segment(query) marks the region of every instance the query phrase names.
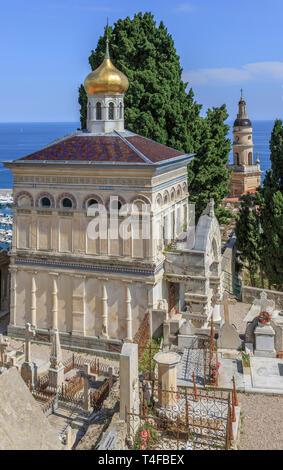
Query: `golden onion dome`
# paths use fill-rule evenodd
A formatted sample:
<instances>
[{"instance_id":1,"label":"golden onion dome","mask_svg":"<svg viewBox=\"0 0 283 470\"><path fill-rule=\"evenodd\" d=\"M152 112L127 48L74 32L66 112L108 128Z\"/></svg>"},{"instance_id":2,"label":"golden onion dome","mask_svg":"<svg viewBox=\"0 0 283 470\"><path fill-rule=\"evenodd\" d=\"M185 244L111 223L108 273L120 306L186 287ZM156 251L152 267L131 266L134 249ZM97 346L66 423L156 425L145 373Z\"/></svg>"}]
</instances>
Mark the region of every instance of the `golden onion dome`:
<instances>
[{"instance_id":1,"label":"golden onion dome","mask_svg":"<svg viewBox=\"0 0 283 470\"><path fill-rule=\"evenodd\" d=\"M95 70L88 75L85 80L84 85L87 94L124 94L127 90L129 86L129 82L127 77L113 65L110 58L109 52L108 39L105 57L103 63Z\"/></svg>"}]
</instances>

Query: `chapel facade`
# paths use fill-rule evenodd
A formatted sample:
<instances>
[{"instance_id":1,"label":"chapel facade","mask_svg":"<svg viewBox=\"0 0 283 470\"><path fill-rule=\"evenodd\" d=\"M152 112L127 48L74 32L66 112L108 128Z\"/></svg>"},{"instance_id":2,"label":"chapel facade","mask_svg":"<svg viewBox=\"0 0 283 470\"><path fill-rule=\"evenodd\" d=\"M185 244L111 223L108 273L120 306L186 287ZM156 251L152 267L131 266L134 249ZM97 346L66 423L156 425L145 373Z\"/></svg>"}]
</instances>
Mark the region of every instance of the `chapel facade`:
<instances>
[{"instance_id":1,"label":"chapel facade","mask_svg":"<svg viewBox=\"0 0 283 470\"><path fill-rule=\"evenodd\" d=\"M55 329L59 329L62 346L111 353L120 352L122 341L132 341L146 314L150 313L151 323L155 312L167 304L171 313L189 310L199 326L206 324L212 311L215 294L220 292L221 239L218 224L212 208L203 219L199 228L200 238L192 252L182 248L186 261L180 266L181 257L174 256L170 262L170 250L165 250L186 229L188 222L188 199L187 166L193 157L124 129L124 97L129 85L127 77L112 64L107 43L105 58L100 67L88 75L84 83L88 98L87 130L76 132L55 141L35 153L5 164L13 173L14 221L12 247L10 257L11 291L9 335L20 337L24 335L25 322L30 322L42 336ZM93 237L88 230L97 207L105 207L106 236ZM134 209L135 229L127 224L127 217ZM147 237L143 233L142 214L147 211ZM113 223L118 231L118 237L112 237ZM211 249L212 259L208 266L208 244ZM168 307L165 315L168 319Z\"/></svg>"}]
</instances>

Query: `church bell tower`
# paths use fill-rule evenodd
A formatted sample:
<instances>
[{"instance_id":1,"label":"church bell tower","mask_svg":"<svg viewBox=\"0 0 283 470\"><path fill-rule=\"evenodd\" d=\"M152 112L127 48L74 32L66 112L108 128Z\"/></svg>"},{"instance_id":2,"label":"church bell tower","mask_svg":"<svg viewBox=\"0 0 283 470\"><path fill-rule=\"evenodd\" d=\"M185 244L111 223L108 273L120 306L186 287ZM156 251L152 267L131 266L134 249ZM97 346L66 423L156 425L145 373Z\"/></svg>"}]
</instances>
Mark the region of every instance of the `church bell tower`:
<instances>
[{"instance_id":1,"label":"church bell tower","mask_svg":"<svg viewBox=\"0 0 283 470\"><path fill-rule=\"evenodd\" d=\"M253 133L252 124L248 117L245 101L241 89L241 97L238 106L238 111L237 118L234 123L233 130L233 165L229 165L232 170L232 175L230 185L230 196L235 197L239 197L244 193L248 191L254 190L260 185L262 173L260 169L260 164L258 154L256 160L254 163L253 147Z\"/></svg>"}]
</instances>

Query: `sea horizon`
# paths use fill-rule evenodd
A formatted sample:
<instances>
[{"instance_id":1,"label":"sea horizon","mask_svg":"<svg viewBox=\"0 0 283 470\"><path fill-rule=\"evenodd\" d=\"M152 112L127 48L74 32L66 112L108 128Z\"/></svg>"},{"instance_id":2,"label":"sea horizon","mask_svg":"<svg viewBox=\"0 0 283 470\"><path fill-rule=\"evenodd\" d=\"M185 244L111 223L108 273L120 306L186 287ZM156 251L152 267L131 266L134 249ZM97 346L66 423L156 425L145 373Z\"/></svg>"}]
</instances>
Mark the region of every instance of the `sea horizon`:
<instances>
[{"instance_id":1,"label":"sea horizon","mask_svg":"<svg viewBox=\"0 0 283 470\"><path fill-rule=\"evenodd\" d=\"M38 150L59 138L76 131L80 126L80 121L47 121L38 122L27 121L25 122L0 122L0 162L14 160L21 158ZM252 120L253 128L254 156L254 161L256 158L256 154L259 153L261 168L264 173L270 168L270 159L269 142L274 123L274 120ZM0 167L0 189L11 189L13 185L13 180L12 173L1 164ZM232 144L232 128L234 120L228 118L226 122L230 127L229 136ZM230 164L232 162L232 150L229 155Z\"/></svg>"}]
</instances>

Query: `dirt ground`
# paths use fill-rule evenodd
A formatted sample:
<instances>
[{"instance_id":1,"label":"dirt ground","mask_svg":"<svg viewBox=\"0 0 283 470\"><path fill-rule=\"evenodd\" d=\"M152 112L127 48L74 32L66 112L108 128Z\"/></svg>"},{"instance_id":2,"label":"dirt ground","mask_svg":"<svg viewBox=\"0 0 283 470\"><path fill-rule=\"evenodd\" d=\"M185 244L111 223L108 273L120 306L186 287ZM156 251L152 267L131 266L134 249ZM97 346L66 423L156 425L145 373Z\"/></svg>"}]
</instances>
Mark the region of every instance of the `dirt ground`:
<instances>
[{"instance_id":1,"label":"dirt ground","mask_svg":"<svg viewBox=\"0 0 283 470\"><path fill-rule=\"evenodd\" d=\"M238 399L241 406L241 424L239 444L239 450L283 450L283 395L272 396L257 394L246 394L242 393L238 395Z\"/></svg>"}]
</instances>

